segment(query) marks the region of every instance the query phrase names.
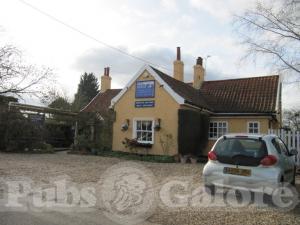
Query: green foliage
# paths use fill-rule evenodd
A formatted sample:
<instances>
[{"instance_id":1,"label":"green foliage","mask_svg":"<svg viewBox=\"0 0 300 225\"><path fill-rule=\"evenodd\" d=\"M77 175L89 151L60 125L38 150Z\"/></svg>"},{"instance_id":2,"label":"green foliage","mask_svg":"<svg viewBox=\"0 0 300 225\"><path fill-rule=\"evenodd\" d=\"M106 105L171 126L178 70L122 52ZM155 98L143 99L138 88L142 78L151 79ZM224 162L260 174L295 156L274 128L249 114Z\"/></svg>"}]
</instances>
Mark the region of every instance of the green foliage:
<instances>
[{"instance_id":1,"label":"green foliage","mask_svg":"<svg viewBox=\"0 0 300 225\"><path fill-rule=\"evenodd\" d=\"M90 142L88 138L85 134L81 134L77 136L77 140L76 141L77 145L76 146L76 150L90 150L92 146L91 140Z\"/></svg>"},{"instance_id":2,"label":"green foliage","mask_svg":"<svg viewBox=\"0 0 300 225\"><path fill-rule=\"evenodd\" d=\"M113 114L109 112L105 115L100 115L104 120L100 119L98 112L89 112L87 113L83 112L78 115L78 132L77 145L81 143L81 147L85 147L89 149L95 148L98 149L112 149L112 130L113 118ZM85 140L88 140L88 143L85 143ZM92 128L94 133L92 136ZM79 146L74 146L77 147Z\"/></svg>"},{"instance_id":3,"label":"green foliage","mask_svg":"<svg viewBox=\"0 0 300 225\"><path fill-rule=\"evenodd\" d=\"M69 103L67 99L63 97L57 97L56 99L51 102L48 106L52 108L55 108L65 110L71 110L71 103Z\"/></svg>"},{"instance_id":4,"label":"green foliage","mask_svg":"<svg viewBox=\"0 0 300 225\"><path fill-rule=\"evenodd\" d=\"M21 113L16 112L7 114L7 120L5 126L5 132L4 139L5 151L31 151L38 147L39 143L43 143L43 138L45 134L45 129L41 126L31 122L29 119L24 117Z\"/></svg>"},{"instance_id":5,"label":"green foliage","mask_svg":"<svg viewBox=\"0 0 300 225\"><path fill-rule=\"evenodd\" d=\"M97 95L99 87L97 78L95 76L93 73L86 73L86 72L81 76L79 85L78 86L77 92L75 95L74 101L72 105L73 112L74 111L79 111L85 106Z\"/></svg>"},{"instance_id":6,"label":"green foliage","mask_svg":"<svg viewBox=\"0 0 300 225\"><path fill-rule=\"evenodd\" d=\"M109 151L101 150L97 152L97 155L105 157L113 157L120 158L128 160L135 160L152 162L163 163L174 163L175 161L173 156L168 156L150 155L141 155L124 152L116 151Z\"/></svg>"},{"instance_id":7,"label":"green foliage","mask_svg":"<svg viewBox=\"0 0 300 225\"><path fill-rule=\"evenodd\" d=\"M180 154L185 155L189 155L200 156L202 152L206 146L208 141L209 117L206 113L191 110L181 109L178 112L178 148Z\"/></svg>"},{"instance_id":8,"label":"green foliage","mask_svg":"<svg viewBox=\"0 0 300 225\"><path fill-rule=\"evenodd\" d=\"M19 101L17 99L13 97L0 95L0 150L6 149L5 148L5 138L6 130L8 119L8 103L11 102L15 102Z\"/></svg>"}]
</instances>

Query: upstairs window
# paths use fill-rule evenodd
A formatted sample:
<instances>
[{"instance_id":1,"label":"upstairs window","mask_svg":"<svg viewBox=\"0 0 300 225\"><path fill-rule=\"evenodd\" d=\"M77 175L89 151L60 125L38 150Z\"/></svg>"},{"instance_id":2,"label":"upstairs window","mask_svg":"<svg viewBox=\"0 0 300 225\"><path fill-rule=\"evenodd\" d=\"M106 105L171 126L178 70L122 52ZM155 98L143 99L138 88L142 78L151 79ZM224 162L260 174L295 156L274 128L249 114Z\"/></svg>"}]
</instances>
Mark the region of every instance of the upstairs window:
<instances>
[{"instance_id":1,"label":"upstairs window","mask_svg":"<svg viewBox=\"0 0 300 225\"><path fill-rule=\"evenodd\" d=\"M209 138L212 139L216 139L225 134L228 133L228 123L224 121L212 122L214 121L210 122L209 127Z\"/></svg>"},{"instance_id":2,"label":"upstairs window","mask_svg":"<svg viewBox=\"0 0 300 225\"><path fill-rule=\"evenodd\" d=\"M256 134L260 133L260 129L259 122L255 121L250 121L252 122L248 122L248 133L252 134Z\"/></svg>"}]
</instances>

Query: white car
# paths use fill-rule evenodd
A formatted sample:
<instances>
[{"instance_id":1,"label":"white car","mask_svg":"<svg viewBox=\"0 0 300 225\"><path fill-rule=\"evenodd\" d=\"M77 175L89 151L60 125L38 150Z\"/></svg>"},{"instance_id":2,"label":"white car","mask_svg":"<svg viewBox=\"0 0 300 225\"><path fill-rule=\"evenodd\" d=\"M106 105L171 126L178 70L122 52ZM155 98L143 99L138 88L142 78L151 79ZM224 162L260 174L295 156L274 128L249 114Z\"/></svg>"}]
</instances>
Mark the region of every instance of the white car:
<instances>
[{"instance_id":1,"label":"white car","mask_svg":"<svg viewBox=\"0 0 300 225\"><path fill-rule=\"evenodd\" d=\"M218 139L208 154L208 161L203 170L203 178L206 189L212 194L214 194L216 187L239 189L245 189L254 192L261 192L269 194L268 189L276 187L282 182L295 183L296 166L295 165L295 156L298 152L294 149L290 151L279 137L275 135L241 134L229 134L223 136Z\"/></svg>"}]
</instances>

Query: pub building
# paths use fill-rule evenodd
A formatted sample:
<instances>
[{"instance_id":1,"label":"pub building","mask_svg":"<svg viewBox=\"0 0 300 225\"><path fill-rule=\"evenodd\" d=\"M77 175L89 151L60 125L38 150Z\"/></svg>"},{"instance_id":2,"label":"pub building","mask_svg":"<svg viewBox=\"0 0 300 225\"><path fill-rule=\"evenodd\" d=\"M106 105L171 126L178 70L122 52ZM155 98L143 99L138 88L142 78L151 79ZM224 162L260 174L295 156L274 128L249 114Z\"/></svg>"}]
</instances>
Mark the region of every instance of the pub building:
<instances>
[{"instance_id":1,"label":"pub building","mask_svg":"<svg viewBox=\"0 0 300 225\"><path fill-rule=\"evenodd\" d=\"M103 114L109 111L115 113L112 128L112 150L132 152L131 148L126 145L126 141L137 143L136 152L155 155L175 155L188 153L205 156L217 139L225 133L267 133L269 129L278 129L281 125L281 82L278 75L219 80L210 80L205 75L202 58L198 57L193 68L193 81L189 83L184 82L184 64L181 58L181 49L177 47L176 59L173 63L173 74L169 75L150 65L144 65L131 79L123 89L111 89L111 78L108 66L104 71L101 81L101 90L81 112L96 112Z\"/></svg>"}]
</instances>

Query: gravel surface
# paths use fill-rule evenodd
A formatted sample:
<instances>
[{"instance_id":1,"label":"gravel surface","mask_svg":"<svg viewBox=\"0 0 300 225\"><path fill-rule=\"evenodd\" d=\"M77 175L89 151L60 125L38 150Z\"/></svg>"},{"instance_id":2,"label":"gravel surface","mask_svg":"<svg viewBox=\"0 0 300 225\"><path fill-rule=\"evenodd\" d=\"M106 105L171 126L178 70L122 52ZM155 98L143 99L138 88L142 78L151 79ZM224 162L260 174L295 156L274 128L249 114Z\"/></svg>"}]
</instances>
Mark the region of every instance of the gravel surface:
<instances>
[{"instance_id":1,"label":"gravel surface","mask_svg":"<svg viewBox=\"0 0 300 225\"><path fill-rule=\"evenodd\" d=\"M161 187L171 181L188 182L187 190L173 188L171 199L180 205L180 200L176 194L192 193L186 202L180 207L167 207L160 199L156 203L156 207L151 215L144 223L151 224L250 224L300 224L300 209L299 205L293 210L286 212L282 212L271 206L266 207L262 207L252 204L238 208L226 206L227 207L215 207L207 208L202 205L197 204L199 199L193 198L201 186L201 172L204 164L164 164L133 161L146 168L152 173L156 196L160 196ZM72 181L78 184L102 182L103 174L109 167L125 161L116 158L112 158L93 156L69 155L62 152L54 154L6 154L0 153L0 178L23 176L30 178L37 184L48 183L53 178L60 176L66 176L70 177ZM300 181L298 176L296 187L299 193L300 187ZM222 195L215 197L222 200ZM99 205L98 210L104 210Z\"/></svg>"}]
</instances>

